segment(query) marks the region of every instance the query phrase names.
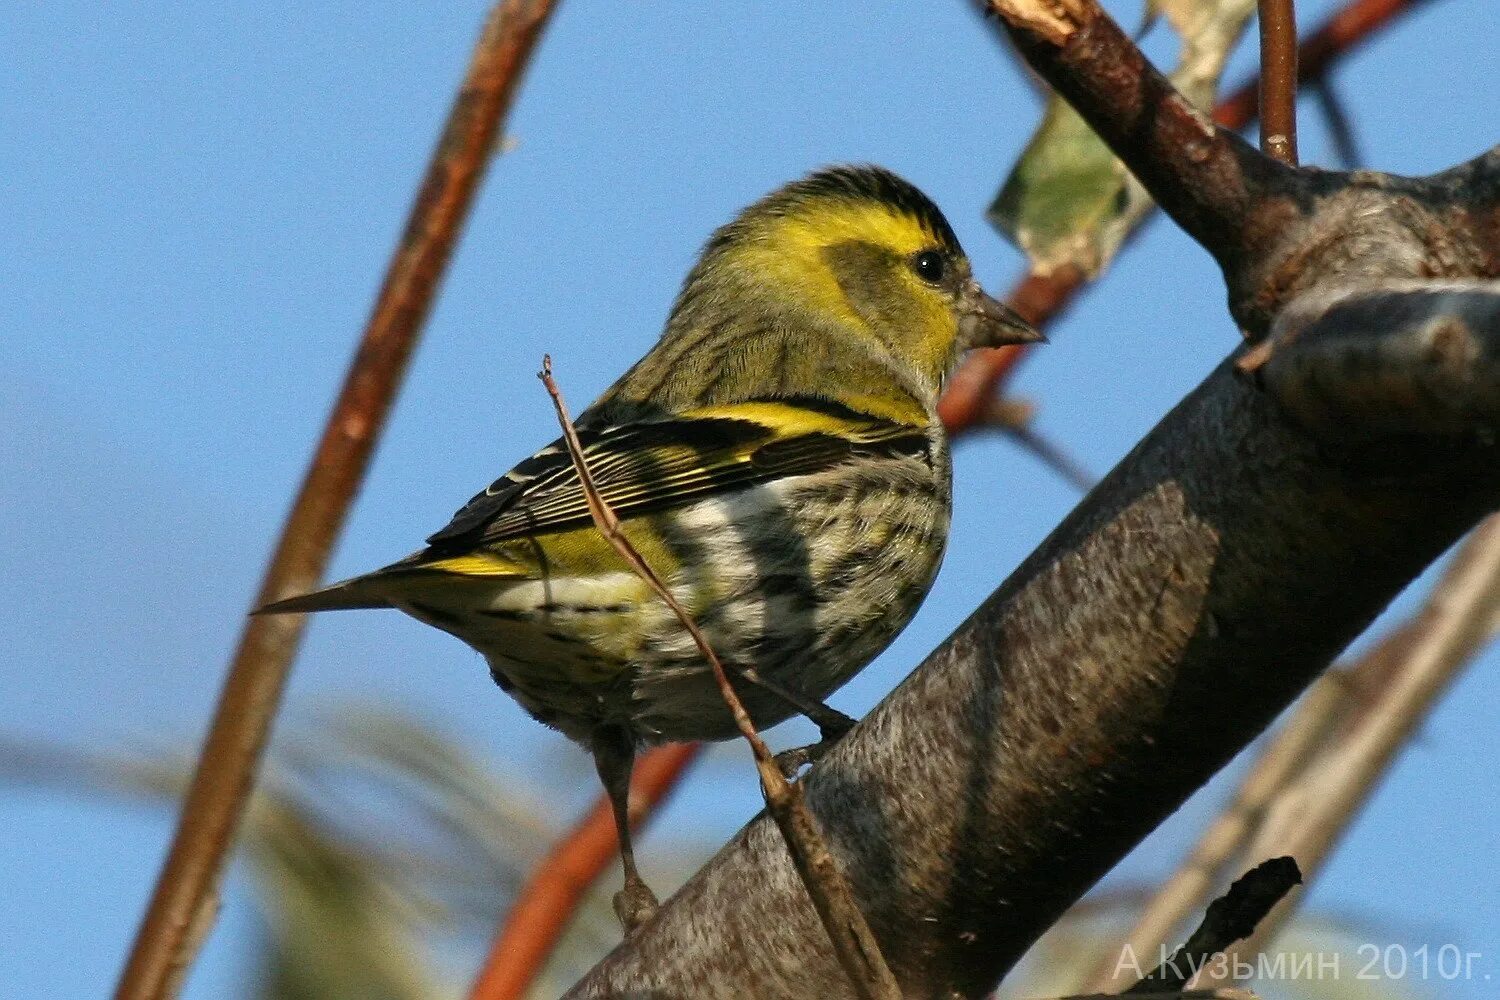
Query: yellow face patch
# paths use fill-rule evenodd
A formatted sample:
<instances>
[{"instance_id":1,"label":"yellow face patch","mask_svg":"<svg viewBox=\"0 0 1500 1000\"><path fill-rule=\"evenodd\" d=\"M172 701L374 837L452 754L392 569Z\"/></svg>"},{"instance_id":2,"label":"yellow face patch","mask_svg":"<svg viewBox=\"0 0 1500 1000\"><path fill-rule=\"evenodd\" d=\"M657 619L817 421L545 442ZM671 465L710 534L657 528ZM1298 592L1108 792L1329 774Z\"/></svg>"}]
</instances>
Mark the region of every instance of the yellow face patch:
<instances>
[{"instance_id":1,"label":"yellow face patch","mask_svg":"<svg viewBox=\"0 0 1500 1000\"><path fill-rule=\"evenodd\" d=\"M795 214L763 217L731 255L734 263L772 279L777 284L810 296L813 301L858 323L859 319L847 302L833 275L822 262L823 251L829 246L850 242L870 243L885 249L904 259L939 243L938 237L914 217L879 203L831 199L799 206Z\"/></svg>"},{"instance_id":2,"label":"yellow face patch","mask_svg":"<svg viewBox=\"0 0 1500 1000\"><path fill-rule=\"evenodd\" d=\"M786 297L853 327L870 330L868 317L860 313L826 259L826 250L844 244L873 246L887 253L894 265L888 286L908 322L893 332L899 336L898 352L926 375L939 380L951 361L958 329L949 292L925 283L907 264L923 250L937 249L951 252L944 239L913 214L877 201L840 198L807 200L784 212L761 216L748 225L729 256L728 265L748 270L784 292Z\"/></svg>"}]
</instances>

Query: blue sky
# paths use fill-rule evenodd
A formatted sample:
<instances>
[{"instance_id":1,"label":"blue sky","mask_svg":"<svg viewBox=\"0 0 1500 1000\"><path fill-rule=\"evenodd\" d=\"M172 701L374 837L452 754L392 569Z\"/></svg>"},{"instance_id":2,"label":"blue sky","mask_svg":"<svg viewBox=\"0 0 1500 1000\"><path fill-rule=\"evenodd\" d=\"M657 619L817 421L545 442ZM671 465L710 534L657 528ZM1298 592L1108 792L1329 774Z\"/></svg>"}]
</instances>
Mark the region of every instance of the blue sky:
<instances>
[{"instance_id":1,"label":"blue sky","mask_svg":"<svg viewBox=\"0 0 1500 1000\"><path fill-rule=\"evenodd\" d=\"M18 5L0 16L7 100L0 105L0 221L11 240L0 260L0 553L0 692L5 735L105 748L199 739L244 611L365 315L485 8L484 4ZM544 41L511 122L516 148L495 162L331 571L346 576L407 553L476 489L556 432L534 371L547 351L576 410L647 348L702 240L742 204L825 162L875 160L909 177L942 204L987 286L1002 291L1021 266L980 214L1035 124L1039 102L1002 47L963 3L887 5L861 14L844 5L608 4L568 0ZM1387 781L1310 897L1314 906L1371 920L1389 940L1463 945L1500 976L1500 779L1488 761L1500 697L1500 657L1492 651L1459 682ZM1219 276L1204 253L1159 219L1028 361L1016 390L1040 402L1040 428L1097 472L1105 471L1236 342ZM0 785L0 979L15 996L99 996L111 984L170 835L163 812ZM1500 6L1485 0L1437 0L1341 67L1336 77L1371 167L1422 174L1473 156L1495 140L1493 70ZM494 688L477 654L394 613L329 616L315 622L287 694L290 718L354 696L404 703L487 750L517 780L546 787L567 750ZM1077 501L1071 489L1001 440L974 439L958 449L955 535L941 579L915 624L834 702L862 713L965 616ZM721 839L759 807L737 749L682 792L643 844L643 864L678 831ZM224 918L186 992L192 999L233 995L248 923L237 879ZM1148 880L1166 870L1216 803L1211 788L1124 864L1120 876ZM1324 131L1304 106L1303 159L1329 163ZM569 816L596 792L587 781L552 796ZM1445 996L1486 996L1475 981L1450 985ZM1303 0L1305 25L1335 4ZM1254 64L1247 50L1232 63L1235 80Z\"/></svg>"}]
</instances>

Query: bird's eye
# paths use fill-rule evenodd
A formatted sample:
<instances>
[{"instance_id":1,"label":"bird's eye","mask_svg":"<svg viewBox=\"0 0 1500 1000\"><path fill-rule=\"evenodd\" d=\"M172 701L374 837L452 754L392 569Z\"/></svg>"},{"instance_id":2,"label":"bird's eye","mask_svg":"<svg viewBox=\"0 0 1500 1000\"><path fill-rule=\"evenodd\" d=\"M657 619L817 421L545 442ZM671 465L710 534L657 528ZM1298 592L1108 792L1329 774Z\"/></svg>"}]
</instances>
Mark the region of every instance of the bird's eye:
<instances>
[{"instance_id":1,"label":"bird's eye","mask_svg":"<svg viewBox=\"0 0 1500 1000\"><path fill-rule=\"evenodd\" d=\"M911 265L914 271L923 281L934 284L941 282L945 273L945 262L941 253L934 250L925 250L915 255L912 259Z\"/></svg>"}]
</instances>

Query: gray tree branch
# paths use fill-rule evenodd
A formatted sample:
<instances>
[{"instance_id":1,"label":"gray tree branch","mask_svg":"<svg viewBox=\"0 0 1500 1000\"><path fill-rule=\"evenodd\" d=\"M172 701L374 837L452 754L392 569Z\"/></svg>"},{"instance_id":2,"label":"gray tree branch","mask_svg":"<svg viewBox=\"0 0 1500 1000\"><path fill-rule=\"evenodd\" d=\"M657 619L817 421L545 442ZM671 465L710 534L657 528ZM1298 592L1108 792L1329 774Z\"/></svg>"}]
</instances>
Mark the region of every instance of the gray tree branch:
<instances>
[{"instance_id":1,"label":"gray tree branch","mask_svg":"<svg viewBox=\"0 0 1500 1000\"><path fill-rule=\"evenodd\" d=\"M1321 440L1288 416L1284 403L1226 362L1166 418L972 617L805 779L808 798L908 996L982 996L1062 911L1266 725L1427 564L1500 502L1500 457L1491 426L1449 435L1399 435L1353 442ZM751 823L638 934L603 961L569 996L694 997L846 995L846 984L774 827L763 818ZM1347 331L1313 323L1287 351L1317 351ZM1500 327L1476 329L1485 346L1475 361L1493 366Z\"/></svg>"}]
</instances>

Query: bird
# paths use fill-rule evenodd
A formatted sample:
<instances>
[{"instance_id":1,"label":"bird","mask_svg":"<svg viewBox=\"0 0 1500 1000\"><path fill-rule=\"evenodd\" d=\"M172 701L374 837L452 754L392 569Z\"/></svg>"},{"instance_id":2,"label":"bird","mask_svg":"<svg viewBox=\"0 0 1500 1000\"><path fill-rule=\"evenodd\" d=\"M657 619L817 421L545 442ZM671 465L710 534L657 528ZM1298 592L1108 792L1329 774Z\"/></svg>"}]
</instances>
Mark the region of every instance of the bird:
<instances>
[{"instance_id":1,"label":"bird","mask_svg":"<svg viewBox=\"0 0 1500 1000\"><path fill-rule=\"evenodd\" d=\"M767 194L714 233L683 283L658 342L577 418L576 436L599 498L617 515L624 536L687 610L720 659L758 729L802 713L819 725L821 742L789 756L795 762L812 761L854 723L823 700L873 659L910 621L935 579L946 545L951 513L951 461L937 403L946 376L967 349L1041 341L1042 334L980 287L954 232L937 206L914 185L880 166L844 165L821 169ZM661 742L729 739L738 732L703 655L682 622L592 524L585 486L562 437L526 458L465 504L419 551L382 569L261 607L258 614L392 607L460 639L484 656L498 685L539 721L562 732L592 754L617 826L625 884L613 902L627 933L648 920L659 904L637 869L626 815L630 773L638 749Z\"/></svg>"}]
</instances>

